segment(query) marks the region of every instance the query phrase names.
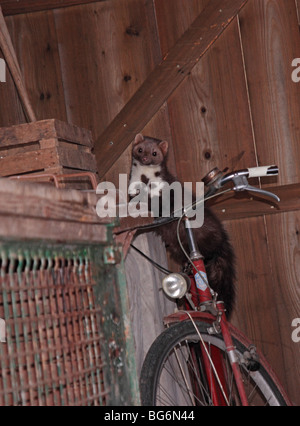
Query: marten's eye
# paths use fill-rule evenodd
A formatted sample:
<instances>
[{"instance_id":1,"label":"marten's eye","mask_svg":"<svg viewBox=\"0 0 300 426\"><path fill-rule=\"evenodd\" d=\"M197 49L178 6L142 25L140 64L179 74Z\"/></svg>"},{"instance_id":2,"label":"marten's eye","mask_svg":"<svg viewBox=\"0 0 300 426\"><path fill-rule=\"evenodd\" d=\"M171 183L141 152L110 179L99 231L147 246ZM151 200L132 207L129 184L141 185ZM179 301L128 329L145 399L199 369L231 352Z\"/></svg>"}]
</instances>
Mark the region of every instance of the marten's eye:
<instances>
[{"instance_id":1,"label":"marten's eye","mask_svg":"<svg viewBox=\"0 0 300 426\"><path fill-rule=\"evenodd\" d=\"M142 153L143 152L142 148L139 148L138 151L138 153Z\"/></svg>"},{"instance_id":2,"label":"marten's eye","mask_svg":"<svg viewBox=\"0 0 300 426\"><path fill-rule=\"evenodd\" d=\"M153 157L157 156L157 152L154 151L152 154L152 156L155 156Z\"/></svg>"}]
</instances>

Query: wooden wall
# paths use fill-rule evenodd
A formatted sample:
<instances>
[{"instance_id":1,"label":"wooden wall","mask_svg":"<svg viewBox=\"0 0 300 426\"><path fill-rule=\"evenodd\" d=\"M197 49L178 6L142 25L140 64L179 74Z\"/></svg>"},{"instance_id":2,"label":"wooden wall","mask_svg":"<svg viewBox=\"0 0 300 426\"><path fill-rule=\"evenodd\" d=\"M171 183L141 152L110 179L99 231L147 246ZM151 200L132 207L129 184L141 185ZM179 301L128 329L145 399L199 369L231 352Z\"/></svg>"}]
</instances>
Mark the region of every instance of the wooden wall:
<instances>
[{"instance_id":1,"label":"wooden wall","mask_svg":"<svg viewBox=\"0 0 300 426\"><path fill-rule=\"evenodd\" d=\"M280 177L262 181L265 186L299 183L300 85L291 81L292 60L300 56L298 0L249 0L245 7L148 124L143 133L170 140L173 146L170 158L170 167L184 181L198 181L213 167L239 168L277 163L280 168ZM84 5L5 17L38 119L56 118L91 129L96 140L168 51L203 9L210 0L109 0ZM233 322L255 341L270 361L294 402L299 404L299 380L300 368L299 345L291 340L293 318L300 318L299 249L299 230L300 212L295 211L271 215L225 222L236 251L238 276L238 299ZM7 83L0 83L0 127L24 122L25 118L9 75ZM118 174L130 172L130 147L106 175L107 179L117 182Z\"/></svg>"}]
</instances>

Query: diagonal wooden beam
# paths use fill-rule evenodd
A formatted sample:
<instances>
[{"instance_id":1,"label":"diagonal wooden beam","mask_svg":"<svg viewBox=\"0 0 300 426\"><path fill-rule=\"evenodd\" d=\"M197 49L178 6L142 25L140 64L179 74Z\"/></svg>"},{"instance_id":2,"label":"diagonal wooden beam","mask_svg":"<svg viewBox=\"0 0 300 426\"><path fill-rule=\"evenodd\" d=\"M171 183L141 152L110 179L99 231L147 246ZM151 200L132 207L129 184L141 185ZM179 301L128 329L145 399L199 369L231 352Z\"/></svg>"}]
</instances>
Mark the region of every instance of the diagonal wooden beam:
<instances>
[{"instance_id":1,"label":"diagonal wooden beam","mask_svg":"<svg viewBox=\"0 0 300 426\"><path fill-rule=\"evenodd\" d=\"M232 191L227 194L213 199L208 204L211 209L221 221L229 221L248 218L265 216L282 213L291 212L300 212L300 183L281 186L265 188L277 195L280 199L279 203L274 202L269 198L265 198L249 192L236 193ZM129 217L120 218L120 223L114 229L114 233L117 235L127 232L132 232L142 227L149 226L153 224L154 219L150 217L139 217L135 218Z\"/></svg>"},{"instance_id":2,"label":"diagonal wooden beam","mask_svg":"<svg viewBox=\"0 0 300 426\"><path fill-rule=\"evenodd\" d=\"M0 6L2 6L3 14L6 15L11 15L24 13L41 11L58 8L71 6L85 4L102 1L107 1L105 0L0 0Z\"/></svg>"},{"instance_id":3,"label":"diagonal wooden beam","mask_svg":"<svg viewBox=\"0 0 300 426\"><path fill-rule=\"evenodd\" d=\"M178 86L183 81L206 52L220 36L249 0L211 0L207 6L163 59L161 63L152 71L146 80L98 139L95 145L95 152L99 173L101 177L105 174L133 140L135 134L142 130Z\"/></svg>"}]
</instances>

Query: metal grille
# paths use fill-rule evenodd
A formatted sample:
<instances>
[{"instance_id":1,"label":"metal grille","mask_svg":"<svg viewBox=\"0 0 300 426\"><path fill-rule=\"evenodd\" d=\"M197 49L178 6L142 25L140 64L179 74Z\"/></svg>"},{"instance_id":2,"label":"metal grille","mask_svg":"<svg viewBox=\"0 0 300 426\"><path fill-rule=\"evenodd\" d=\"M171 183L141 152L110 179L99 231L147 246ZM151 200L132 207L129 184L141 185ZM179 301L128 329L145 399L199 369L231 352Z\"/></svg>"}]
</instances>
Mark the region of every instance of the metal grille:
<instances>
[{"instance_id":1,"label":"metal grille","mask_svg":"<svg viewBox=\"0 0 300 426\"><path fill-rule=\"evenodd\" d=\"M100 309L95 303L95 283L92 278L91 263L86 251L79 253L72 252L62 255L52 250L9 250L0 248L0 315L2 326L0 349L0 406L42 406L105 405L107 394L103 379L103 364L100 348Z\"/></svg>"}]
</instances>

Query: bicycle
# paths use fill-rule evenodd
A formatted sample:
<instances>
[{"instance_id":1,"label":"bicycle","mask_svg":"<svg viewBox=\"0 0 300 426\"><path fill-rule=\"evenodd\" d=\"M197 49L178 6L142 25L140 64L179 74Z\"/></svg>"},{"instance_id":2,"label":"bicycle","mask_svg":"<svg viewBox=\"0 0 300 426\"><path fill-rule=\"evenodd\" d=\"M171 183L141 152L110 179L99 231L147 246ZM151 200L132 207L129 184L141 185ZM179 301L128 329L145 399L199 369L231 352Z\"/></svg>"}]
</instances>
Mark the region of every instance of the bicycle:
<instances>
[{"instance_id":1,"label":"bicycle","mask_svg":"<svg viewBox=\"0 0 300 426\"><path fill-rule=\"evenodd\" d=\"M179 310L165 318L166 329L154 342L146 355L141 372L140 387L142 405L149 406L165 405L222 406L247 406L251 405L288 406L292 405L274 373L264 357L248 339L227 320L223 303L209 286L205 269L204 260L194 238L193 231L189 224L189 220L184 213L178 220L177 233L179 239L179 227L181 222L185 221L189 244L190 255L181 246L189 262L190 274L172 273L163 278L162 286L166 295L174 300L182 302ZM278 166L268 166L245 169L225 174L215 168L203 180L208 189L203 200L219 195L220 189L231 182L234 186L220 193L229 191L250 191L279 200L275 194L249 185L248 179L255 177L273 176L278 174ZM169 219L160 219L159 224L167 223Z\"/></svg>"}]
</instances>

